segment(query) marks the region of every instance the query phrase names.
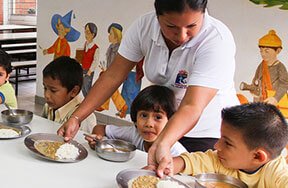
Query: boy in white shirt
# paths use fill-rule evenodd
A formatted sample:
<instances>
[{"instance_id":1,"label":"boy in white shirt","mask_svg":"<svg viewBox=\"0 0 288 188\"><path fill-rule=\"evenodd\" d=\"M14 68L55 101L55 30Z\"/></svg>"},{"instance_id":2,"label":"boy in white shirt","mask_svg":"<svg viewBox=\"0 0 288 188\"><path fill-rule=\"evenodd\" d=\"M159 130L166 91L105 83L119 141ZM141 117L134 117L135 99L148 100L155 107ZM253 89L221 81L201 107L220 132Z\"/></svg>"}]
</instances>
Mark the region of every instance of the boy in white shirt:
<instances>
[{"instance_id":1,"label":"boy in white shirt","mask_svg":"<svg viewBox=\"0 0 288 188\"><path fill-rule=\"evenodd\" d=\"M140 92L133 101L131 107L130 115L132 120L135 124L135 126L126 126L104 125L96 125L92 132L96 138L101 139L105 136L109 138L116 139L121 139L130 142L136 146L140 150L148 152L150 147L159 135L167 123L169 118L174 114L175 110L175 96L172 90L164 86L153 85L147 87ZM172 147L170 151L172 156L177 156L186 151L186 149L177 141ZM88 141L91 148L94 149L96 143L90 137L84 137Z\"/></svg>"}]
</instances>

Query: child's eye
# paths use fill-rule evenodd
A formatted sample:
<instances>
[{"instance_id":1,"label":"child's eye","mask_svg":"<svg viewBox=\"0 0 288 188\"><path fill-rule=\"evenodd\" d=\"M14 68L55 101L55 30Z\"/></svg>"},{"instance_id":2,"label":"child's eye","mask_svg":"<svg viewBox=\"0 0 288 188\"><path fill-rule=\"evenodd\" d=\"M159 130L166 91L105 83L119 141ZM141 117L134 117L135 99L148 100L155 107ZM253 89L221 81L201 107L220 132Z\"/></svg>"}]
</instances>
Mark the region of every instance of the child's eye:
<instances>
[{"instance_id":1,"label":"child's eye","mask_svg":"<svg viewBox=\"0 0 288 188\"><path fill-rule=\"evenodd\" d=\"M156 115L156 117L154 117L158 120L161 120L162 118L162 116L160 115Z\"/></svg>"},{"instance_id":2,"label":"child's eye","mask_svg":"<svg viewBox=\"0 0 288 188\"><path fill-rule=\"evenodd\" d=\"M225 144L230 147L231 146L233 145L229 143L230 142L225 141Z\"/></svg>"},{"instance_id":3,"label":"child's eye","mask_svg":"<svg viewBox=\"0 0 288 188\"><path fill-rule=\"evenodd\" d=\"M148 116L146 113L140 113L139 117L140 115L140 117L145 118Z\"/></svg>"}]
</instances>

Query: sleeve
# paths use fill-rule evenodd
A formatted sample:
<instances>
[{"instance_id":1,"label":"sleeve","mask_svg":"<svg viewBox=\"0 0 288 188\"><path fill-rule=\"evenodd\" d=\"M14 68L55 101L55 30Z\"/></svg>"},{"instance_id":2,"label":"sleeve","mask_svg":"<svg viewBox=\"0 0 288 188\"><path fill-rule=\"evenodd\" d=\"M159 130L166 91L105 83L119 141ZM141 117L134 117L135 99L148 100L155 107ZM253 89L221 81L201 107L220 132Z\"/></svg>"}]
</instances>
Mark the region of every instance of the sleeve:
<instances>
[{"instance_id":1,"label":"sleeve","mask_svg":"<svg viewBox=\"0 0 288 188\"><path fill-rule=\"evenodd\" d=\"M187 151L183 145L179 142L176 142L172 147L170 151L172 156L174 157L178 156L183 153L186 152L187 152Z\"/></svg>"},{"instance_id":2,"label":"sleeve","mask_svg":"<svg viewBox=\"0 0 288 188\"><path fill-rule=\"evenodd\" d=\"M80 129L85 132L90 133L88 134L92 133L94 127L97 123L96 115L93 113L91 114L85 119L83 120L85 121L82 121Z\"/></svg>"},{"instance_id":3,"label":"sleeve","mask_svg":"<svg viewBox=\"0 0 288 188\"><path fill-rule=\"evenodd\" d=\"M142 53L141 46L141 41L140 36L141 30L143 23L141 20L142 19L138 19L130 26L123 37L119 48L118 53L125 58L133 62L138 62L144 57Z\"/></svg>"},{"instance_id":4,"label":"sleeve","mask_svg":"<svg viewBox=\"0 0 288 188\"><path fill-rule=\"evenodd\" d=\"M57 38L57 40L53 43L54 44L47 49L47 53L50 54L55 52L56 46L58 42L59 38Z\"/></svg>"},{"instance_id":5,"label":"sleeve","mask_svg":"<svg viewBox=\"0 0 288 188\"><path fill-rule=\"evenodd\" d=\"M288 75L287 71L285 67L281 62L279 65L278 72L279 78L279 82L278 86L276 90L275 99L279 102L280 100L287 91L288 89Z\"/></svg>"},{"instance_id":6,"label":"sleeve","mask_svg":"<svg viewBox=\"0 0 288 188\"><path fill-rule=\"evenodd\" d=\"M193 62L193 69L189 76L188 85L194 85L212 88L219 89L226 88L230 87L234 85L235 60L235 53L236 49L235 45L234 40L231 34L227 30L224 37L216 34L215 35L216 31L212 31L212 34L199 41L200 44L198 48L195 52L195 56ZM225 74L222 73L225 72Z\"/></svg>"},{"instance_id":7,"label":"sleeve","mask_svg":"<svg viewBox=\"0 0 288 188\"><path fill-rule=\"evenodd\" d=\"M98 47L95 51L93 61L89 69L91 72L94 72L97 67L97 66L99 63L99 58L100 54L99 49Z\"/></svg>"},{"instance_id":8,"label":"sleeve","mask_svg":"<svg viewBox=\"0 0 288 188\"><path fill-rule=\"evenodd\" d=\"M107 137L107 138L114 139L120 139L131 142L133 141L133 136L132 138L133 132L130 126L122 126L110 125L106 125L105 133Z\"/></svg>"},{"instance_id":9,"label":"sleeve","mask_svg":"<svg viewBox=\"0 0 288 188\"><path fill-rule=\"evenodd\" d=\"M215 173L217 168L217 164L219 163L216 156L216 152L211 150L207 150L204 154L204 152L196 152L190 153L186 152L180 155L183 159L185 164L185 168L182 173L190 175L193 175L203 173Z\"/></svg>"},{"instance_id":10,"label":"sleeve","mask_svg":"<svg viewBox=\"0 0 288 188\"><path fill-rule=\"evenodd\" d=\"M0 103L3 104L5 103L5 98L4 94L0 91L0 101L1 99Z\"/></svg>"}]
</instances>

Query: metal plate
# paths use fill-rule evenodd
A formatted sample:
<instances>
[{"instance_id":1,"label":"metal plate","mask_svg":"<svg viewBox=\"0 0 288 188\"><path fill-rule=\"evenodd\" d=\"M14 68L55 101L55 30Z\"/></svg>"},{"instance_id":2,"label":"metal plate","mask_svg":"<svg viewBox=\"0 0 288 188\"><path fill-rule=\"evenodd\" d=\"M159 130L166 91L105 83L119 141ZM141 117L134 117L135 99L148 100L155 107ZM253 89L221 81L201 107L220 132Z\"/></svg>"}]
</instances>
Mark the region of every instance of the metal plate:
<instances>
[{"instance_id":1,"label":"metal plate","mask_svg":"<svg viewBox=\"0 0 288 188\"><path fill-rule=\"evenodd\" d=\"M31 131L31 129L29 127L25 126L19 126L15 127L11 125L7 125L3 123L0 122L0 129L11 129L19 133L19 136L11 137L0 137L0 140L14 139L23 137L24 136L28 135Z\"/></svg>"},{"instance_id":2,"label":"metal plate","mask_svg":"<svg viewBox=\"0 0 288 188\"><path fill-rule=\"evenodd\" d=\"M131 180L140 176L148 175L152 176L156 176L155 172L153 171L146 170L142 169L127 169L122 171L117 174L116 179L117 183L120 188L128 188L128 182ZM176 182L180 185L184 186L186 188L191 188L191 187L184 183L172 177L166 177L165 180L175 181Z\"/></svg>"},{"instance_id":3,"label":"metal plate","mask_svg":"<svg viewBox=\"0 0 288 188\"><path fill-rule=\"evenodd\" d=\"M55 159L48 157L37 150L34 145L36 141L44 141L42 140L48 141L52 141L64 142L63 137L60 136L55 134L39 133L35 133L37 134L33 134L26 137L24 141L25 146L35 154L40 157L48 160L57 162L68 163L78 162L86 158L88 154L86 148L77 142L73 140L69 141L69 143L74 145L74 146L78 148L79 152L79 154L77 158L75 160L71 159Z\"/></svg>"}]
</instances>

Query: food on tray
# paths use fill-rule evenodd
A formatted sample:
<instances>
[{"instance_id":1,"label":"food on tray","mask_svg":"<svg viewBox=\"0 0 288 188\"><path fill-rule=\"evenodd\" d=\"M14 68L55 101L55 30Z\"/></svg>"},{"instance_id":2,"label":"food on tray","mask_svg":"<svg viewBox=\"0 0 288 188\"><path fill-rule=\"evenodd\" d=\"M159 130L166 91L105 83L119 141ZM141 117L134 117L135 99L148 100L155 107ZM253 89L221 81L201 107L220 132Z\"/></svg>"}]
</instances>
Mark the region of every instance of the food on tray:
<instances>
[{"instance_id":1,"label":"food on tray","mask_svg":"<svg viewBox=\"0 0 288 188\"><path fill-rule=\"evenodd\" d=\"M238 187L228 183L222 182L200 182L200 184L208 188L238 188Z\"/></svg>"},{"instance_id":2,"label":"food on tray","mask_svg":"<svg viewBox=\"0 0 288 188\"><path fill-rule=\"evenodd\" d=\"M68 143L64 143L66 144L62 144L57 150L55 155L60 159L69 159L74 160L78 157L79 153L79 152L78 148L74 146L75 145Z\"/></svg>"},{"instance_id":3,"label":"food on tray","mask_svg":"<svg viewBox=\"0 0 288 188\"><path fill-rule=\"evenodd\" d=\"M70 159L74 160L78 157L79 153L79 152L78 148L73 145L73 144L56 141L39 140L34 143L34 147L42 154L50 158L55 160L60 159Z\"/></svg>"},{"instance_id":4,"label":"food on tray","mask_svg":"<svg viewBox=\"0 0 288 188\"><path fill-rule=\"evenodd\" d=\"M145 188L156 188L156 184L158 183L160 179L154 176L146 175L142 176L140 176L136 178L132 179L128 182L128 187L131 188L143 188L145 185Z\"/></svg>"},{"instance_id":5,"label":"food on tray","mask_svg":"<svg viewBox=\"0 0 288 188\"><path fill-rule=\"evenodd\" d=\"M11 138L20 136L20 133L13 129L5 128L0 128L0 138Z\"/></svg>"},{"instance_id":6,"label":"food on tray","mask_svg":"<svg viewBox=\"0 0 288 188\"><path fill-rule=\"evenodd\" d=\"M39 152L47 157L48 157L55 160L56 158L57 160L56 152L61 145L65 143L64 142L54 141L43 140L39 140L34 143L34 146Z\"/></svg>"},{"instance_id":7,"label":"food on tray","mask_svg":"<svg viewBox=\"0 0 288 188\"><path fill-rule=\"evenodd\" d=\"M145 176L140 176L129 181L128 183L128 187L131 188L184 188L184 186L183 185L179 185L178 182L177 182L170 180L162 180L157 177L149 175L143 175Z\"/></svg>"},{"instance_id":8,"label":"food on tray","mask_svg":"<svg viewBox=\"0 0 288 188\"><path fill-rule=\"evenodd\" d=\"M161 180L157 183L156 187L159 188L186 188L182 185L179 185L177 182L169 180Z\"/></svg>"}]
</instances>

